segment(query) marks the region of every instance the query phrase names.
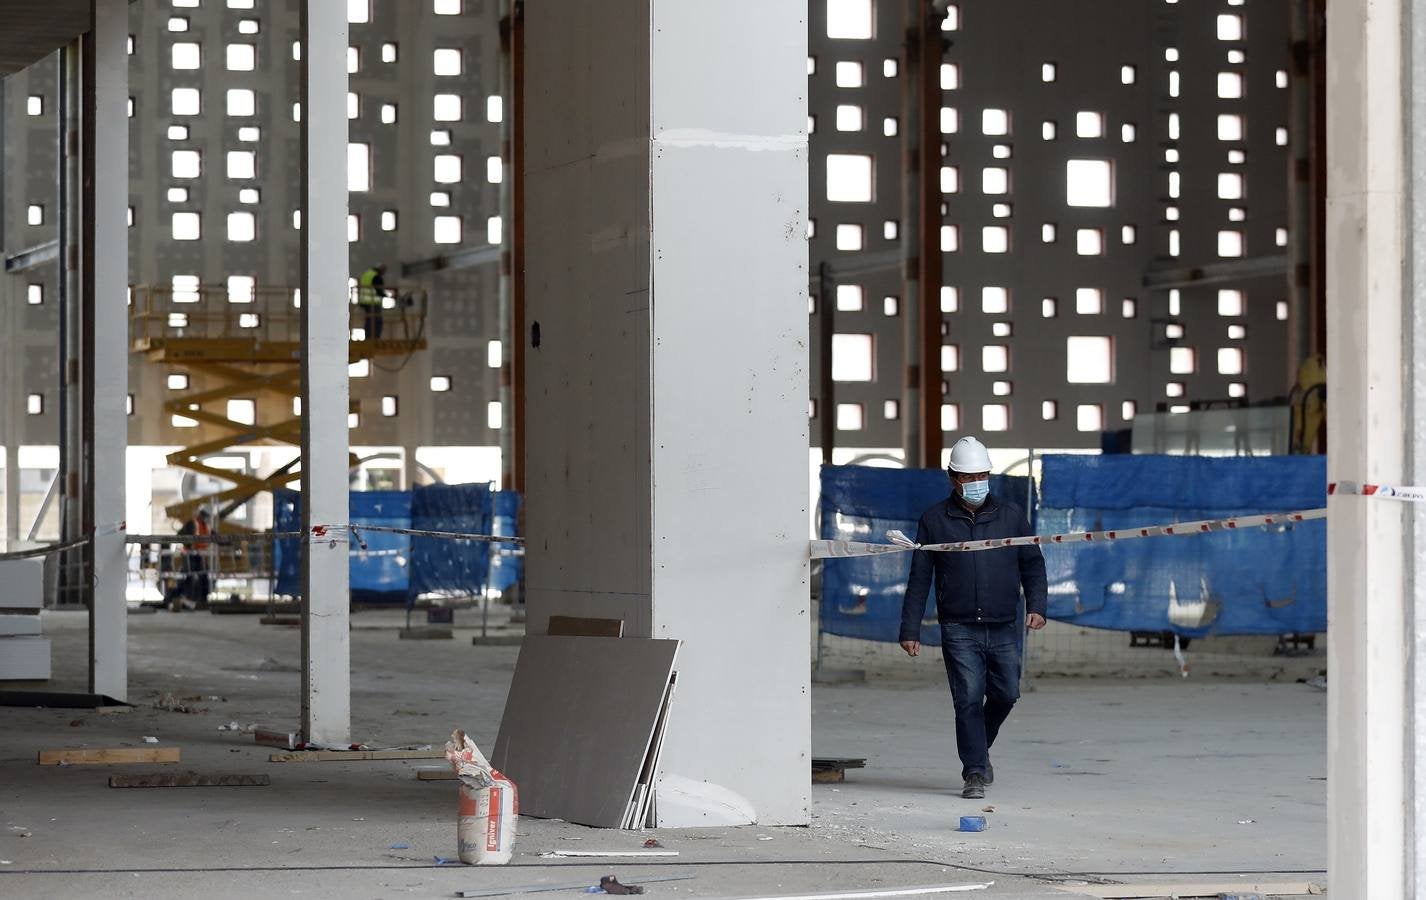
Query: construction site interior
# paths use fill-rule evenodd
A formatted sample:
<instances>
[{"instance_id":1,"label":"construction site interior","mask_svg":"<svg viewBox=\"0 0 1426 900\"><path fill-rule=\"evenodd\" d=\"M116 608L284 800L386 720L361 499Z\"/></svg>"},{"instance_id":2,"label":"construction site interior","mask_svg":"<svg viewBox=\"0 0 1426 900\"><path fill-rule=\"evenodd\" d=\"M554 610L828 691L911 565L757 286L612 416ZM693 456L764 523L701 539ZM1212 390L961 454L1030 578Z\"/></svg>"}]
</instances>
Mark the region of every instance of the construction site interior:
<instances>
[{"instance_id":1,"label":"construction site interior","mask_svg":"<svg viewBox=\"0 0 1426 900\"><path fill-rule=\"evenodd\" d=\"M586 893L819 900L928 896L1417 898L1426 879L1426 485L1426 150L1426 12L1406 0L242 0L6 0L0 17L0 897L569 896Z\"/></svg>"}]
</instances>

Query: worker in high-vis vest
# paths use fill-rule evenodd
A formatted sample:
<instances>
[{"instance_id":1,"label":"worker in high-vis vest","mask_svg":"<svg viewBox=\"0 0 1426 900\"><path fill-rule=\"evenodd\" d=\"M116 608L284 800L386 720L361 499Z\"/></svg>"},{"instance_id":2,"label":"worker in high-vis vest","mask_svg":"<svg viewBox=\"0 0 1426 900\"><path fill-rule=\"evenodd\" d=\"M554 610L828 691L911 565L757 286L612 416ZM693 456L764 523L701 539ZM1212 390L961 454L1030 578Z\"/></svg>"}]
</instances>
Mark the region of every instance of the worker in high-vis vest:
<instances>
[{"instance_id":1,"label":"worker in high-vis vest","mask_svg":"<svg viewBox=\"0 0 1426 900\"><path fill-rule=\"evenodd\" d=\"M379 264L366 270L360 275L358 283L357 300L364 313L363 331L366 340L380 340L383 329L383 303L385 296L384 284L385 264Z\"/></svg>"},{"instance_id":2,"label":"worker in high-vis vest","mask_svg":"<svg viewBox=\"0 0 1426 900\"><path fill-rule=\"evenodd\" d=\"M204 540L195 540L187 545L182 557L185 563L185 572L165 593L165 605L173 611L206 608L211 587L211 581L208 573L207 556L210 543ZM211 515L206 508L200 508L194 517L187 521L178 531L178 535L202 538L212 534Z\"/></svg>"}]
</instances>

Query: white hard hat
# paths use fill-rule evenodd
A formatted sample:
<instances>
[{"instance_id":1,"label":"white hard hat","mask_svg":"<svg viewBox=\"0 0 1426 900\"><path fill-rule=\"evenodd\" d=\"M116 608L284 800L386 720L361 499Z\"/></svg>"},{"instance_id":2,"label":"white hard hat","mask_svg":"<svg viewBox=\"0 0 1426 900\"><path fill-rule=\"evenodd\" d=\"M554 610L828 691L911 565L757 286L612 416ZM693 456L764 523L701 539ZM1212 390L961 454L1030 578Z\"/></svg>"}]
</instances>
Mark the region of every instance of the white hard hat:
<instances>
[{"instance_id":1,"label":"white hard hat","mask_svg":"<svg viewBox=\"0 0 1426 900\"><path fill-rule=\"evenodd\" d=\"M991 471L991 463L987 450L983 444L973 436L967 436L958 440L951 450L949 462L949 467L952 472L961 473L982 473Z\"/></svg>"}]
</instances>

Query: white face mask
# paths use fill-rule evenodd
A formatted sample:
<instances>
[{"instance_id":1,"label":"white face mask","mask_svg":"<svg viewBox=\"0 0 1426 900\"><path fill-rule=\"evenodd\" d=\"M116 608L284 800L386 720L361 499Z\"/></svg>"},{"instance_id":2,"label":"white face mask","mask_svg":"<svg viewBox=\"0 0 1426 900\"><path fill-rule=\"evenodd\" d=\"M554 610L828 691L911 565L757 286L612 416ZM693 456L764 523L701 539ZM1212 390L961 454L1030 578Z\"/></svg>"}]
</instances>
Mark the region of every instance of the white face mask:
<instances>
[{"instance_id":1,"label":"white face mask","mask_svg":"<svg viewBox=\"0 0 1426 900\"><path fill-rule=\"evenodd\" d=\"M984 503L989 493L989 487L988 478L957 484L957 490L966 503L974 507L978 507Z\"/></svg>"}]
</instances>

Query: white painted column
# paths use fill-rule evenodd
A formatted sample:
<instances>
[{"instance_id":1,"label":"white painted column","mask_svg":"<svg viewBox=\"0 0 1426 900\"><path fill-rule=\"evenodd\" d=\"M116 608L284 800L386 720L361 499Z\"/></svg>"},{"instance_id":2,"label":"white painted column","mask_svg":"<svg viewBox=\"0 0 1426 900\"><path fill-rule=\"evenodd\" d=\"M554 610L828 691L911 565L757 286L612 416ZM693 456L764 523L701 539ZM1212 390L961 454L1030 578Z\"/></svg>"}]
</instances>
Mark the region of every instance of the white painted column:
<instances>
[{"instance_id":1,"label":"white painted column","mask_svg":"<svg viewBox=\"0 0 1426 900\"><path fill-rule=\"evenodd\" d=\"M5 445L5 538L4 547L8 550L15 550L20 534L20 482L18 461L19 447L18 443L12 440ZM7 411L7 427L12 431L18 430L13 412L17 407L12 398ZM11 386L7 392L12 395L20 391L20 380L13 376L9 382Z\"/></svg>"},{"instance_id":2,"label":"white painted column","mask_svg":"<svg viewBox=\"0 0 1426 900\"><path fill-rule=\"evenodd\" d=\"M346 112L348 27L346 0L302 0L301 30L302 176L302 477L303 529L310 537L312 526L346 524L349 519L348 480L348 317L347 164L348 125ZM302 560L303 734L307 741L346 743L350 740L349 552L345 535L334 541L305 541Z\"/></svg>"},{"instance_id":3,"label":"white painted column","mask_svg":"<svg viewBox=\"0 0 1426 900\"><path fill-rule=\"evenodd\" d=\"M1409 381L1405 411L1408 477L1412 484L1426 484L1426 12L1417 4L1406 4L1407 64L1403 77L1412 88L1403 92L1407 123L1405 129L1407 153L1405 187L1408 280L1404 296L1409 307L1402 319ZM1405 595L1409 621L1410 680L1408 684L1408 752L1406 896L1419 897L1426 893L1426 834L1421 833L1426 821L1426 503L1408 506L1407 580L1409 588Z\"/></svg>"},{"instance_id":4,"label":"white painted column","mask_svg":"<svg viewBox=\"0 0 1426 900\"><path fill-rule=\"evenodd\" d=\"M86 139L91 143L93 178L85 193L90 205L83 226L92 245L92 269L83 276L91 282L92 306L85 328L91 331L92 358L83 362L95 372L88 401L92 440L87 468L91 482L86 492L92 501L93 545L90 690L122 700L127 699L127 566L124 540L127 428L128 357L128 236L127 215L129 188L128 93L127 39L129 3L125 0L93 0L92 70L85 73L86 93L92 92L94 131Z\"/></svg>"},{"instance_id":5,"label":"white painted column","mask_svg":"<svg viewBox=\"0 0 1426 900\"><path fill-rule=\"evenodd\" d=\"M610 0L599 4L531 4L526 7L526 73L527 499L529 628L540 634L550 614L623 617L627 635L682 639L678 687L664 751L663 772L722 787L746 798L762 825L809 822L810 742L807 516L807 272L806 0Z\"/></svg>"},{"instance_id":6,"label":"white painted column","mask_svg":"<svg viewBox=\"0 0 1426 900\"><path fill-rule=\"evenodd\" d=\"M1399 483L1408 480L1407 457L1422 450L1412 442L1420 427L1405 404L1422 402L1410 380L1422 365L1415 339L1426 335L1421 317L1426 299L1412 297L1407 276L1408 218L1420 226L1407 189L1404 114L1421 99L1422 83L1409 79L1405 56L1409 3L1404 0L1335 0L1328 4L1328 73L1327 322L1329 375L1328 479ZM1418 895L1416 853L1407 849L1417 838L1410 813L1408 759L1420 754L1422 732L1410 713L1423 694L1408 702L1411 635L1408 601L1416 576L1409 559L1408 508L1402 503L1335 495L1329 502L1328 878L1331 895L1386 900Z\"/></svg>"}]
</instances>

